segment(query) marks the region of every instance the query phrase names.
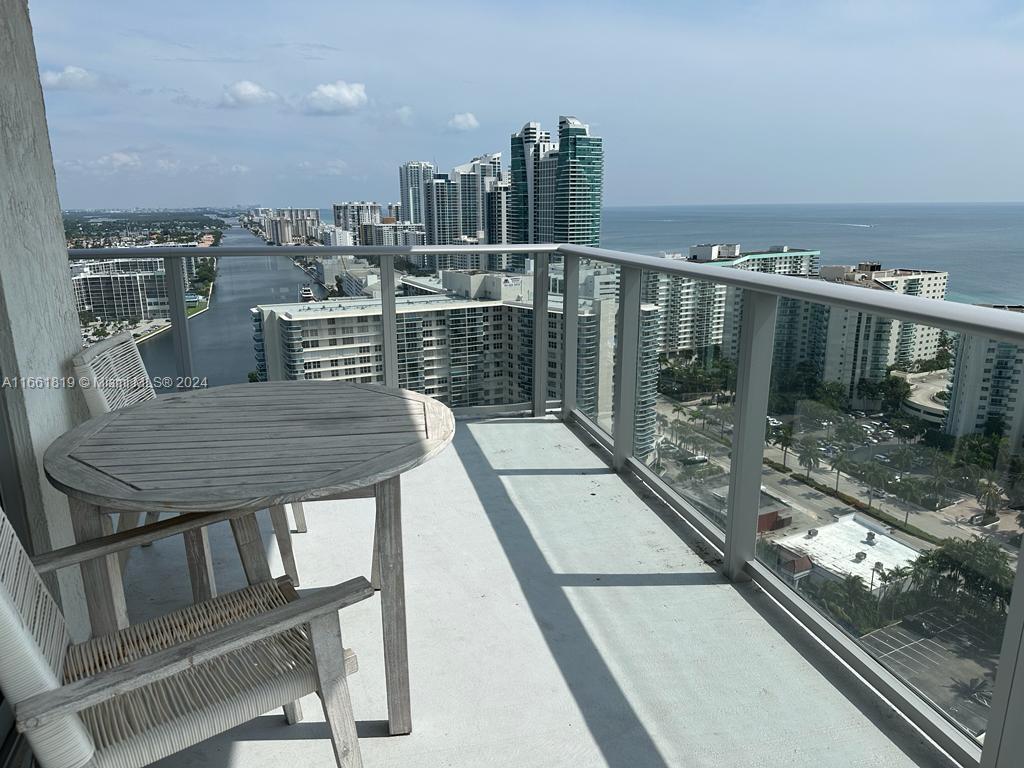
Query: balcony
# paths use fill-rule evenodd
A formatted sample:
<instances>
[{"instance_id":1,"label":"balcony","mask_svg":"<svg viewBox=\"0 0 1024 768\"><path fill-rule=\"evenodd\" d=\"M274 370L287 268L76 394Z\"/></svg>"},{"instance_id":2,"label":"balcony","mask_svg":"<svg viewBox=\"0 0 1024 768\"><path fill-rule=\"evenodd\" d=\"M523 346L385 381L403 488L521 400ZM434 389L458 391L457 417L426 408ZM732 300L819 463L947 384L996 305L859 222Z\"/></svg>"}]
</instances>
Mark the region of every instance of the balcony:
<instances>
[{"instance_id":1,"label":"balcony","mask_svg":"<svg viewBox=\"0 0 1024 768\"><path fill-rule=\"evenodd\" d=\"M783 611L757 585L731 583L722 575L720 557L647 489L609 470L601 446L553 417L460 421L454 443L439 457L403 477L408 608L414 727L410 736L387 737L378 607L373 599L345 611L343 630L361 665L351 684L366 766L604 766L638 768L763 765L767 755L783 756L790 766L945 766L917 733L878 700L859 691L848 670L791 625ZM316 701L309 701L304 723L289 727L277 711L160 763L164 767L217 766L330 765L330 746ZM373 500L306 504L310 533L294 537L303 590L368 573ZM179 539L168 539L133 554L128 566L129 606L133 622L190 602L189 587L179 574L183 553ZM218 582L225 589L245 584L228 528L220 524L210 530ZM270 544L271 566L281 572Z\"/></svg>"},{"instance_id":2,"label":"balcony","mask_svg":"<svg viewBox=\"0 0 1024 768\"><path fill-rule=\"evenodd\" d=\"M582 247L578 246L471 246L465 251L516 251L534 256L534 286L546 286L550 259L562 262L561 296L538 290L505 318L494 307L490 318L519 343L504 372L517 395L480 405L455 385L433 388L463 416L454 445L441 458L409 475L409 569L411 646L417 727L409 738L375 738L383 710L380 661L374 654L374 609L352 611L352 645L369 649L355 686L368 764L403 764L425 754L457 754L468 766L507 750L508 764L689 765L707 753L716 764L755 765L766 747L798 764L816 765L842 754L841 764L937 765L937 745L966 767L978 764L986 738L1006 717L995 690L1014 624L1007 609L1018 549L1003 526L1014 513L975 521L985 480L984 456L963 458L971 435L958 432L941 448L887 405L874 375L886 369L887 338L858 354L839 346L816 367L818 382L809 388L806 367L823 327L803 318L897 318L938 339L937 328L986 345L991 337L1024 344L1024 322L1006 313L783 276ZM374 328L363 342L381 350L382 366L360 380L393 384L424 350L399 341L405 312L432 312L445 303L395 299L394 257L459 248L323 247L316 254L367 254L381 258L381 299L360 301L358 312ZM350 503L310 505L315 535L296 538L305 588L366 572L370 513ZM674 320L708 325L698 334L676 334L709 345L659 363L656 307L641 301L645 280L662 272L678 278L679 291L698 285L736 292L725 315ZM328 749L270 715L214 742L245 763L275 760L293 749ZM188 599L183 582L153 603L154 586L175 583L174 543L136 554L128 576L138 620ZM950 584L936 558L977 539L1002 568L983 594ZM281 321L295 337L345 308L304 304ZM188 326L175 302L173 342L180 375L195 373ZM225 589L239 583L230 540L214 537ZM618 290L611 297L583 296L590 273L618 274ZM330 351L310 349L284 361L278 377L302 378L301 356ZM448 364L464 364L441 338L425 354ZM221 261L267 253L261 249L220 247ZM167 762L184 765L210 754L210 745ZM855 399L886 411L867 418L850 408ZM281 247L276 257L309 256L309 248ZM265 341L261 361L290 353ZM104 252L75 251L78 258L103 258ZM313 373L347 378L346 368ZM837 395L837 380L858 382ZM159 252L173 266L181 252ZM919 646L932 655L920 664Z\"/></svg>"}]
</instances>

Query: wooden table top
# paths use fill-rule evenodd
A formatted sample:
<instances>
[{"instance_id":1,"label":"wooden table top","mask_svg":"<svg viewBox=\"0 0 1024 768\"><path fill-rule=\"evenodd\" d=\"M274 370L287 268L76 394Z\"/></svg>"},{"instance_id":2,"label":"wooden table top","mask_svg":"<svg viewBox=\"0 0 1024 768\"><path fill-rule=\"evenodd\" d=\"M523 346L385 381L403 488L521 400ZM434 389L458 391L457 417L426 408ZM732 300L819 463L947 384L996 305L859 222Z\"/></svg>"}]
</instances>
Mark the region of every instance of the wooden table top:
<instances>
[{"instance_id":1,"label":"wooden table top","mask_svg":"<svg viewBox=\"0 0 1024 768\"><path fill-rule=\"evenodd\" d=\"M60 436L45 453L44 469L52 484L67 494L99 506L134 511L201 512L244 508L261 509L275 504L330 498L393 477L422 463L441 451L453 439L455 423L451 409L428 396L378 385L308 380L232 385L172 394L94 418Z\"/></svg>"}]
</instances>

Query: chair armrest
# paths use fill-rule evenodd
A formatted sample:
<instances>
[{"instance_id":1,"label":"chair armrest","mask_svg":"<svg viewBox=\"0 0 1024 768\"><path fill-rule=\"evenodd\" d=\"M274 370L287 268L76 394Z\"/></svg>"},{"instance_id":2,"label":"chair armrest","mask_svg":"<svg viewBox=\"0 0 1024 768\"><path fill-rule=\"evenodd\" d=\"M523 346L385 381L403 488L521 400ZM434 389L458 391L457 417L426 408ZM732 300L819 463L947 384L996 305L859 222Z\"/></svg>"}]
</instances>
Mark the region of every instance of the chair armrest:
<instances>
[{"instance_id":1,"label":"chair armrest","mask_svg":"<svg viewBox=\"0 0 1024 768\"><path fill-rule=\"evenodd\" d=\"M20 732L36 729L55 719L87 708L114 697L148 685L266 638L303 624L317 617L337 611L371 596L375 591L364 577L356 577L338 585L318 590L287 604L204 635L98 674L31 697L15 705L16 726Z\"/></svg>"},{"instance_id":2,"label":"chair armrest","mask_svg":"<svg viewBox=\"0 0 1024 768\"><path fill-rule=\"evenodd\" d=\"M251 514L252 510L231 510L211 513L188 513L73 545L41 554L32 558L32 563L40 574L46 573L75 565L185 532L192 529Z\"/></svg>"}]
</instances>

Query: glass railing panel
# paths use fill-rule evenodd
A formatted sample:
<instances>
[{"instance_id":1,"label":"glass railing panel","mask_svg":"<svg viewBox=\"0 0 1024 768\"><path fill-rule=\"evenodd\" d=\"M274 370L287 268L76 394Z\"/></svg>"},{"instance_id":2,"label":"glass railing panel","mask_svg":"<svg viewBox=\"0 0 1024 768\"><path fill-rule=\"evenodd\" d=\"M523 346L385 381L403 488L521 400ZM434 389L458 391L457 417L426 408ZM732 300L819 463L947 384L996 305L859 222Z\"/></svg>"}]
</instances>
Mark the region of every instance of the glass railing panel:
<instances>
[{"instance_id":1,"label":"glass railing panel","mask_svg":"<svg viewBox=\"0 0 1024 768\"><path fill-rule=\"evenodd\" d=\"M734 397L736 382L735 349L725 341L734 336L731 324L727 330L725 306L729 293L724 285L647 271L643 272L642 293L634 455L715 525L724 529L727 510Z\"/></svg>"},{"instance_id":2,"label":"glass railing panel","mask_svg":"<svg viewBox=\"0 0 1024 768\"><path fill-rule=\"evenodd\" d=\"M757 558L958 727L978 739L986 730L1024 518L1017 510L1024 502L1024 467L1018 390L1024 377L1024 355L1019 348L987 339L963 336L919 324L909 328L900 322L838 307L781 299L776 331L762 480L763 496L771 500L758 517Z\"/></svg>"},{"instance_id":3,"label":"glass railing panel","mask_svg":"<svg viewBox=\"0 0 1024 768\"><path fill-rule=\"evenodd\" d=\"M384 382L384 329L381 300L380 257L324 256L315 245L308 248L309 256L284 256L244 229L229 229L224 236L225 245L251 245L267 254L225 257L217 261L213 298L207 311L189 321L194 376L213 385L259 380L321 379L368 383ZM396 269L396 315L397 385L435 397L455 408L529 402L533 383L533 275L491 275L477 281L467 270L477 262L468 254L434 254L397 260ZM141 344L144 359L155 374L170 380L176 374L173 329ZM558 390L557 372L551 371L549 390ZM557 321L549 313L552 337L558 335ZM549 360L559 359L558 348L549 352Z\"/></svg>"},{"instance_id":4,"label":"glass railing panel","mask_svg":"<svg viewBox=\"0 0 1024 768\"><path fill-rule=\"evenodd\" d=\"M615 388L616 343L619 318L619 268L613 265L592 260L581 260L579 269L577 351L577 408L611 438L613 431ZM557 276L557 267L552 273Z\"/></svg>"}]
</instances>

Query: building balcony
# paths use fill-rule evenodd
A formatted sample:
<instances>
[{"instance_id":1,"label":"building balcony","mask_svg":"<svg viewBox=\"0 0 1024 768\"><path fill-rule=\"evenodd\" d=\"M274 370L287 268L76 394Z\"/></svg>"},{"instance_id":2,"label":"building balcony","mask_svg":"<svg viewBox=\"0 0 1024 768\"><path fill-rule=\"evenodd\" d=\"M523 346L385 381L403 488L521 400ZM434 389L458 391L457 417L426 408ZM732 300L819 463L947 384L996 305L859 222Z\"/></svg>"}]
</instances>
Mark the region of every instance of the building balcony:
<instances>
[{"instance_id":1,"label":"building balcony","mask_svg":"<svg viewBox=\"0 0 1024 768\"><path fill-rule=\"evenodd\" d=\"M1024 317L783 276L571 246L472 246L533 253L536 285L547 286L549 258L562 259L564 293L552 301L545 289L510 314L516 354L474 363L439 338L425 355L437 363L423 391L443 395L462 417L453 446L406 477L406 546L415 729L410 737L382 737L383 695L375 610L361 605L346 613L346 638L362 659L353 683L367 765L583 765L592 766L762 765L766 755L784 756L787 765L947 765L976 766L1014 712L1003 671L1016 665L1014 610L1009 604L1017 558L1007 497L986 491L985 463L995 465L999 489L1021 435L1007 434L1007 452L967 430L916 430L886 398L886 350L864 348L857 362L819 343L823 328L791 325L777 317L780 298L819 309L826 305L960 333L964 341L994 337L1024 345ZM651 270L735 288L743 311L728 324L684 336L710 343L659 359L640 288ZM295 537L303 588L334 583L369 571L370 506L356 502L309 504L310 534ZM288 727L273 713L166 762L175 765L315 762L330 751L320 723ZM174 540L132 554L127 580L133 621L151 617L190 599ZM357 380L396 386L419 350L400 349L392 270L383 269L381 298L354 309L376 330L359 343L381 349L382 362ZM172 341L181 376L203 375L210 353L197 343L194 361L182 297L174 297ZM329 378L332 369L304 371L300 354L279 370L281 333L264 332L261 378ZM228 531L214 531L213 547L221 590L242 584ZM489 400L471 385L488 373L531 401ZM618 274L616 298L585 296L588 272ZM453 367L463 379L439 390L433 378ZM600 322L580 333L581 319L600 300ZM221 247L220 262L253 254L253 248ZM360 253L357 247L324 247L318 253ZM408 250L374 249L383 262ZM972 561L975 541L984 549L985 563ZM300 248L281 247L274 255L301 256ZM972 577L951 585L951 572Z\"/></svg>"},{"instance_id":2,"label":"building balcony","mask_svg":"<svg viewBox=\"0 0 1024 768\"><path fill-rule=\"evenodd\" d=\"M350 681L365 766L600 766L648 768L763 765L767 755L784 756L788 766L883 765L897 767L945 765L917 733L876 699L858 692L849 671L792 625L772 599L752 583L734 584L722 575L720 558L671 510L642 487L611 471L597 444L552 418L459 421L454 443L435 459L403 476L407 606L414 728L409 736L387 737L379 610L373 599L342 613L346 644L358 653L360 670ZM331 748L316 700L302 703L307 720L290 727L276 711L160 763L162 767L331 765ZM306 504L309 533L293 536L303 589L329 585L370 571L373 500ZM184 554L180 540L170 539L133 553L126 572L131 620L153 617L190 602L189 586L179 573ZM229 529L225 523L209 529L218 585L224 590L245 585ZM275 546L267 548L274 573L282 572ZM268 519L263 519L265 541L274 541Z\"/></svg>"}]
</instances>

